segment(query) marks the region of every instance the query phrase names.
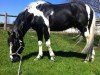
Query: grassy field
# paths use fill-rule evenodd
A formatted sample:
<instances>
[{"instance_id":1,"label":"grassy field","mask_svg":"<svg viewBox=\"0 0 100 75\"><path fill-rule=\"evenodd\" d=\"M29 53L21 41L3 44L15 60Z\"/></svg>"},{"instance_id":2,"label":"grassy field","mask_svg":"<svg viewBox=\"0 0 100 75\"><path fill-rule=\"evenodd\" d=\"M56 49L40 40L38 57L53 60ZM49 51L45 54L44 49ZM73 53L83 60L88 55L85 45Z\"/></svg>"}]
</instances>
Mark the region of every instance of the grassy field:
<instances>
[{"instance_id":1,"label":"grassy field","mask_svg":"<svg viewBox=\"0 0 100 75\"><path fill-rule=\"evenodd\" d=\"M72 35L67 34L53 33L51 35L51 40L52 44L51 44L56 56L56 60L57 61L53 62L50 61L48 51L46 46L45 48L45 44L43 45L44 55L43 59L42 59L38 61L34 61L34 59L38 53L37 37L35 32L28 32L24 39L25 43L25 49L22 54L23 56L22 67L22 71L21 75L100 75L100 46L97 47L96 45L98 41L99 39L100 41L100 36L96 37L95 40L95 49L96 53L95 60L94 62L84 63L83 61L86 55L80 53L83 48L85 44L85 41L83 41L77 45L75 46L76 41L77 40L72 38L76 35L70 34ZM0 75L17 75L17 71L19 63L20 62L13 63L10 61L9 56L9 49L7 43L7 32L2 30L0 30Z\"/></svg>"}]
</instances>

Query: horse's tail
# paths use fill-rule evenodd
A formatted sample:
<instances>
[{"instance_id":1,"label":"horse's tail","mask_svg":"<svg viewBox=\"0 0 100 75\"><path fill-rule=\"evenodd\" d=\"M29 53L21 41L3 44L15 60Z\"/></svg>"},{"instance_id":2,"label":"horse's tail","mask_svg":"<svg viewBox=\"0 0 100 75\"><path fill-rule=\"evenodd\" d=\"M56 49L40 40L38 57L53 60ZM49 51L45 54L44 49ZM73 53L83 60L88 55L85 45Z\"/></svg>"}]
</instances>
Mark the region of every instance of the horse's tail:
<instances>
[{"instance_id":1,"label":"horse's tail","mask_svg":"<svg viewBox=\"0 0 100 75\"><path fill-rule=\"evenodd\" d=\"M86 40L86 44L83 50L82 49L82 53L85 53L89 51L89 49L90 51L92 47L93 48L94 37L95 31L95 23L96 25L95 21L96 23L95 13L93 9L87 5L85 6L88 6L90 9L90 15L89 13L87 14L91 17L90 18L88 22L87 31L88 34L85 35Z\"/></svg>"}]
</instances>

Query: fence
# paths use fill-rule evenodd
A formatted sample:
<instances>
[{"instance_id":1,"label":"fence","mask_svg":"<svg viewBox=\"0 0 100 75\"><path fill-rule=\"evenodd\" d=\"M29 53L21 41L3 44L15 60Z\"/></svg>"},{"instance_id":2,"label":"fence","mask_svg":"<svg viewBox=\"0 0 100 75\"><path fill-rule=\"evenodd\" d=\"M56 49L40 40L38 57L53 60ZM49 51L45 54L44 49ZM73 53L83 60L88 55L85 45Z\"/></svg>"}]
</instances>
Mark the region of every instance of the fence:
<instances>
[{"instance_id":1,"label":"fence","mask_svg":"<svg viewBox=\"0 0 100 75\"><path fill-rule=\"evenodd\" d=\"M6 13L4 14L0 14L0 16L4 16L4 25L3 26L4 30L7 30L7 17L18 17L13 15L9 15Z\"/></svg>"}]
</instances>

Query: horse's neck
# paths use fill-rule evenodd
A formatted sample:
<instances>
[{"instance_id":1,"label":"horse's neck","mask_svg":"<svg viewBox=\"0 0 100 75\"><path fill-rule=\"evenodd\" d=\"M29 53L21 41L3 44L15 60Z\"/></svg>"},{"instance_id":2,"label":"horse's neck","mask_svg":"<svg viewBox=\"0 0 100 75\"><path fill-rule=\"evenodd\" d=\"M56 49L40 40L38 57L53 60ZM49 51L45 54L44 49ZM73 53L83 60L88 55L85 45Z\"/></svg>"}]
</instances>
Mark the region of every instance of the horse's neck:
<instances>
[{"instance_id":1,"label":"horse's neck","mask_svg":"<svg viewBox=\"0 0 100 75\"><path fill-rule=\"evenodd\" d=\"M23 39L24 36L21 30L15 26L14 26L13 30L14 34L15 32L16 38Z\"/></svg>"},{"instance_id":2,"label":"horse's neck","mask_svg":"<svg viewBox=\"0 0 100 75\"><path fill-rule=\"evenodd\" d=\"M26 33L30 28L26 27L21 28L17 29L18 33L19 33L19 37L22 38L24 37Z\"/></svg>"}]
</instances>

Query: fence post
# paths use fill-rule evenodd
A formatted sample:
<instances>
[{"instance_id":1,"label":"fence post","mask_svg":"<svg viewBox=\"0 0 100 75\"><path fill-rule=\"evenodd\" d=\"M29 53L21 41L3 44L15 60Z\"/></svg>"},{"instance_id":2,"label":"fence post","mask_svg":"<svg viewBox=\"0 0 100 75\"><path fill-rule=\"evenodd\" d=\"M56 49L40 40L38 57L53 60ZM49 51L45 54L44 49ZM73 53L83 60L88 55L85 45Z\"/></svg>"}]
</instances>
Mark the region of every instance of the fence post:
<instances>
[{"instance_id":1,"label":"fence post","mask_svg":"<svg viewBox=\"0 0 100 75\"><path fill-rule=\"evenodd\" d=\"M8 29L7 28L7 13L5 13L5 17L4 15L5 19L4 26L4 30Z\"/></svg>"}]
</instances>

